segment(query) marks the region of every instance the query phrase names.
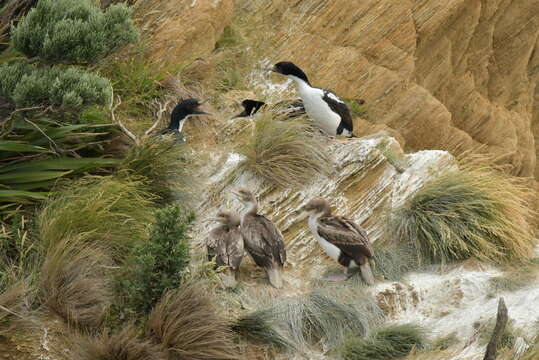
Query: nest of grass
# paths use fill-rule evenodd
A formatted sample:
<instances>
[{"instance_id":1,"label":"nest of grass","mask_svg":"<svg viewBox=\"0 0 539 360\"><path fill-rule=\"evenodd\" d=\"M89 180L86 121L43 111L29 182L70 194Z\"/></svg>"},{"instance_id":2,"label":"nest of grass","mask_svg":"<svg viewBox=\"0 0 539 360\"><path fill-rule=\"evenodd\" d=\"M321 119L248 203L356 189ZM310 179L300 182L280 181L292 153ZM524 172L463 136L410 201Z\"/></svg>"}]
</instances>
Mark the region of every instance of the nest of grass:
<instances>
[{"instance_id":1,"label":"nest of grass","mask_svg":"<svg viewBox=\"0 0 539 360\"><path fill-rule=\"evenodd\" d=\"M300 120L293 120L283 121L267 110L255 118L251 134L244 134L243 139L234 150L245 158L238 166L237 171L241 172L247 171L281 188L288 188L292 187L301 188L320 176L326 176L331 173L332 168L325 152L326 148L319 133L307 123Z\"/></svg>"},{"instance_id":2,"label":"nest of grass","mask_svg":"<svg viewBox=\"0 0 539 360\"><path fill-rule=\"evenodd\" d=\"M506 174L499 169L464 158L459 169L441 175L422 187L401 207L393 212L390 230L398 244L411 244L422 261L441 262L471 258L499 263L515 260L521 261L531 258L536 241L532 224L534 213L529 202L533 198L532 189L522 180Z\"/></svg>"}]
</instances>

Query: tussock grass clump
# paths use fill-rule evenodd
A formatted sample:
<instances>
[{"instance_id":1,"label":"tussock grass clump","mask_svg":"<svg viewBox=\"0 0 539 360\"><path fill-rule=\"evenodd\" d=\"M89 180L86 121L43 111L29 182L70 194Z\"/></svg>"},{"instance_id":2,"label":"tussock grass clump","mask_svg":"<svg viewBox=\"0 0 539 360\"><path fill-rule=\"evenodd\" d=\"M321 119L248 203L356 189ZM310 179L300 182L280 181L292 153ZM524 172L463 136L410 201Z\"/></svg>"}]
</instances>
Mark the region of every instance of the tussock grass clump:
<instances>
[{"instance_id":1,"label":"tussock grass clump","mask_svg":"<svg viewBox=\"0 0 539 360\"><path fill-rule=\"evenodd\" d=\"M320 175L326 175L330 173L331 169L329 162L325 154L325 147L321 141L319 135L306 123L294 121L288 121L284 122L274 118L270 112L265 112L255 120L254 128L251 136L246 136L247 140L241 143L236 151L246 158L239 165L239 171L247 170L269 182L283 188L292 186L300 188Z\"/></svg>"},{"instance_id":2,"label":"tussock grass clump","mask_svg":"<svg viewBox=\"0 0 539 360\"><path fill-rule=\"evenodd\" d=\"M119 176L129 175L140 179L147 191L158 196L163 203L169 203L173 201L175 196L183 198L187 197L185 190L193 185L194 182L188 174L186 168L181 160L182 154L185 153L185 145L179 143L173 139L166 137L161 138L155 137L144 138L142 144L132 146L119 167Z\"/></svg>"},{"instance_id":3,"label":"tussock grass clump","mask_svg":"<svg viewBox=\"0 0 539 360\"><path fill-rule=\"evenodd\" d=\"M110 258L103 250L90 246L82 234L78 237L73 237L54 244L47 252L42 268L39 286L40 302L50 310L62 317L66 322L79 328L95 328L101 324L110 305L112 294L111 282L108 275L109 271L105 267L112 264Z\"/></svg>"},{"instance_id":4,"label":"tussock grass clump","mask_svg":"<svg viewBox=\"0 0 539 360\"><path fill-rule=\"evenodd\" d=\"M142 190L139 182L127 180L120 180L109 177L87 177L70 184L59 192L51 197L37 215L37 225L42 242L45 248L53 247L57 244L75 235L84 234L83 238L92 243L101 244L114 251L115 255L123 255L123 251L136 241L144 238L146 225L151 219L151 213L150 208L152 204L150 195Z\"/></svg>"},{"instance_id":5,"label":"tussock grass clump","mask_svg":"<svg viewBox=\"0 0 539 360\"><path fill-rule=\"evenodd\" d=\"M414 348L423 346L425 342L425 337L424 330L416 325L410 324L396 325L383 328L377 331L367 338L352 338L348 340L343 349L342 355L344 360L385 360L396 359L408 355Z\"/></svg>"},{"instance_id":6,"label":"tussock grass clump","mask_svg":"<svg viewBox=\"0 0 539 360\"><path fill-rule=\"evenodd\" d=\"M287 348L291 350L306 348L321 341L333 347L343 342L346 336L350 334L364 334L382 318L382 313L370 296L355 288L349 289L341 288L337 291L332 287L325 289L317 289L312 293L283 300L267 308L258 310L242 316L235 322L233 329L241 335L246 335L249 340Z\"/></svg>"},{"instance_id":7,"label":"tussock grass clump","mask_svg":"<svg viewBox=\"0 0 539 360\"><path fill-rule=\"evenodd\" d=\"M461 169L443 174L421 188L400 208L393 213L392 232L400 243L411 244L422 259L433 261L443 261L476 258L484 261L503 262L528 259L532 255L535 242L531 220L533 213L528 202L532 198L531 189L519 180L485 165L471 164L462 164Z\"/></svg>"},{"instance_id":8,"label":"tussock grass clump","mask_svg":"<svg viewBox=\"0 0 539 360\"><path fill-rule=\"evenodd\" d=\"M240 359L239 349L234 343L232 333L228 328L228 323L217 312L209 296L210 290L201 283L191 283L185 285L180 289L167 292L151 313L148 320L148 327L151 335L169 351L180 358L196 360L227 360Z\"/></svg>"},{"instance_id":9,"label":"tussock grass clump","mask_svg":"<svg viewBox=\"0 0 539 360\"><path fill-rule=\"evenodd\" d=\"M420 265L417 260L417 257L412 246L405 244L396 244L382 245L382 246L375 244L374 249L374 265L373 269L375 276L376 276L384 280L395 281L401 280L408 272L420 269Z\"/></svg>"},{"instance_id":10,"label":"tussock grass clump","mask_svg":"<svg viewBox=\"0 0 539 360\"><path fill-rule=\"evenodd\" d=\"M167 355L161 345L151 343L151 341L140 339L137 329L131 325L127 325L117 333L111 334L105 332L95 337L83 337L77 336L75 340L72 348L75 352L77 359L86 360L167 360Z\"/></svg>"}]
</instances>

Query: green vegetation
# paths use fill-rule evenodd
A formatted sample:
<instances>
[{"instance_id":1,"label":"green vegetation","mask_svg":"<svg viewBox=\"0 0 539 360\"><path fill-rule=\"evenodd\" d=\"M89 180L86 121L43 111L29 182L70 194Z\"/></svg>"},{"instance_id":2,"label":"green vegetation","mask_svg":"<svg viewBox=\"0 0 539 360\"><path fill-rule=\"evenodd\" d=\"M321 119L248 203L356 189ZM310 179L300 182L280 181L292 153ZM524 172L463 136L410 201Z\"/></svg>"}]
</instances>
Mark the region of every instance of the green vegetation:
<instances>
[{"instance_id":1,"label":"green vegetation","mask_svg":"<svg viewBox=\"0 0 539 360\"><path fill-rule=\"evenodd\" d=\"M325 146L311 127L303 122L289 121L284 122L274 118L270 112L266 112L257 117L251 137L246 134L246 140L237 147L236 151L245 157L238 168L238 172L248 171L261 178L282 188L294 187L301 188L320 175L328 175L331 170L329 162L325 154Z\"/></svg>"},{"instance_id":2,"label":"green vegetation","mask_svg":"<svg viewBox=\"0 0 539 360\"><path fill-rule=\"evenodd\" d=\"M532 212L528 202L532 197L530 188L512 177L489 167L473 164L463 165L460 169L443 174L422 187L400 208L393 213L390 233L395 234L396 242L404 244L411 244L422 260L441 262L470 258L496 262L506 262L510 260L522 261L530 258L535 242L531 222Z\"/></svg>"},{"instance_id":3,"label":"green vegetation","mask_svg":"<svg viewBox=\"0 0 539 360\"><path fill-rule=\"evenodd\" d=\"M140 182L126 180L122 181L111 177L87 177L68 184L62 190L51 197L37 215L36 222L40 238L45 248L50 248L63 241L79 234L85 234L81 240L107 248L113 248L115 257L125 257L124 252L135 243L145 238L145 227L152 217L148 210L151 206L151 195L140 189Z\"/></svg>"},{"instance_id":4,"label":"green vegetation","mask_svg":"<svg viewBox=\"0 0 539 360\"><path fill-rule=\"evenodd\" d=\"M7 115L0 130L0 148L3 152L0 158L0 200L4 205L0 210L2 221L7 221L25 205L44 200L59 179L76 176L89 171L100 174L117 164L116 160L110 158L110 150L102 146L110 142L111 134L108 117L103 115L103 111L93 111L93 118L84 112L85 108L108 105L111 98L111 84L109 80L79 67L69 67L64 64L92 64L122 46L135 40L138 36L130 16L130 10L123 5L112 6L104 14L93 0L41 0L12 30L12 47L2 54L0 69L0 98L7 103ZM21 59L13 49L20 51L31 59Z\"/></svg>"},{"instance_id":5,"label":"green vegetation","mask_svg":"<svg viewBox=\"0 0 539 360\"><path fill-rule=\"evenodd\" d=\"M351 99L345 99L345 102L350 110L352 117L356 117L365 118L367 117L367 108L361 103L357 100Z\"/></svg>"},{"instance_id":6,"label":"green vegetation","mask_svg":"<svg viewBox=\"0 0 539 360\"><path fill-rule=\"evenodd\" d=\"M400 358L409 354L414 348L418 348L423 346L425 342L425 337L424 330L416 325L410 324L394 325L377 330L367 338L350 338L346 343L343 349L342 354L344 360L387 360Z\"/></svg>"},{"instance_id":7,"label":"green vegetation","mask_svg":"<svg viewBox=\"0 0 539 360\"><path fill-rule=\"evenodd\" d=\"M187 233L194 218L193 214L185 215L178 206L170 206L155 211L155 221L150 230L149 241L142 242L134 247L130 258L126 263L125 269L121 273L118 279L119 291L123 299L120 312L147 314L167 290L178 288L181 284L190 259L189 250L189 237Z\"/></svg>"},{"instance_id":8,"label":"green vegetation","mask_svg":"<svg viewBox=\"0 0 539 360\"><path fill-rule=\"evenodd\" d=\"M185 162L181 161L182 154L185 154L185 145L167 137L159 138L147 137L138 145L132 146L119 166L118 169L119 176L129 176L137 178L141 180L147 190L153 194L157 195L161 203L170 203L176 198L186 199L189 197L186 190L194 185L194 180L188 175Z\"/></svg>"},{"instance_id":9,"label":"green vegetation","mask_svg":"<svg viewBox=\"0 0 539 360\"><path fill-rule=\"evenodd\" d=\"M64 109L74 109L93 104L107 105L111 97L110 89L111 85L108 80L95 74L74 68L65 69L57 66L47 67L36 67L22 63L8 63L0 65L0 77L8 79L0 88L0 96L12 101L19 107L30 107L42 104L62 107Z\"/></svg>"},{"instance_id":10,"label":"green vegetation","mask_svg":"<svg viewBox=\"0 0 539 360\"><path fill-rule=\"evenodd\" d=\"M498 349L512 349L515 345L517 337L521 337L526 338L526 336L522 330L515 328L515 323L513 319L509 319L503 333L501 338L498 344ZM487 345L490 340L496 324L496 319L490 319L485 325L485 327L481 333L479 341L482 345Z\"/></svg>"},{"instance_id":11,"label":"green vegetation","mask_svg":"<svg viewBox=\"0 0 539 360\"><path fill-rule=\"evenodd\" d=\"M138 36L132 21L130 9L123 4L110 6L104 14L93 0L40 0L36 6L27 15L12 31L12 40L15 48L31 58L37 57L50 62L63 62L79 64L94 63L121 46L134 42Z\"/></svg>"},{"instance_id":12,"label":"green vegetation","mask_svg":"<svg viewBox=\"0 0 539 360\"><path fill-rule=\"evenodd\" d=\"M73 177L89 171L104 173L104 169L114 167L119 162L115 159L99 157L103 152L99 147L106 141L105 137L108 133L108 126L68 125L63 125L49 119L42 118L30 120L26 118L13 120L0 143L0 181L2 185L0 189L0 201L5 204L0 210L4 218L10 217L18 208L22 204L27 204L45 199L48 191L55 185L60 178ZM81 154L87 155L82 158Z\"/></svg>"},{"instance_id":13,"label":"green vegetation","mask_svg":"<svg viewBox=\"0 0 539 360\"><path fill-rule=\"evenodd\" d=\"M372 326L379 322L382 316L381 311L370 296L361 292L358 288L340 287L338 291L332 287L315 290L313 293L283 300L269 307L258 310L240 317L233 326L234 330L247 339L256 343L264 343L292 350L306 348L321 341L332 347L338 346L350 334L366 334Z\"/></svg>"},{"instance_id":14,"label":"green vegetation","mask_svg":"<svg viewBox=\"0 0 539 360\"><path fill-rule=\"evenodd\" d=\"M148 321L148 326L151 336L175 356L187 359L200 360L227 360L240 359L239 350L233 341L232 333L228 329L228 323L217 312L209 296L211 292L204 284L195 282L183 285L181 289L170 291L166 293L150 314Z\"/></svg>"}]
</instances>

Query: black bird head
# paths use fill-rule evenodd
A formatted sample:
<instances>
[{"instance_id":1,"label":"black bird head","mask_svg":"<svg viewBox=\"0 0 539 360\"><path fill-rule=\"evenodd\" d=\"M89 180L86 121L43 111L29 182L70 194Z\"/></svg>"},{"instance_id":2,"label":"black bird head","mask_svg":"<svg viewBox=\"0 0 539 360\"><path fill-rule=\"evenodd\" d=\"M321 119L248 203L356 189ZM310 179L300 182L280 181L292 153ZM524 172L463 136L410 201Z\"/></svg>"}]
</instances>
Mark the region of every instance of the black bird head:
<instances>
[{"instance_id":1,"label":"black bird head","mask_svg":"<svg viewBox=\"0 0 539 360\"><path fill-rule=\"evenodd\" d=\"M275 64L271 70L272 71L283 75L290 76L295 76L303 80L308 83L309 83L308 79L305 73L297 66L294 63L285 61L286 62L279 62Z\"/></svg>"},{"instance_id":2,"label":"black bird head","mask_svg":"<svg viewBox=\"0 0 539 360\"><path fill-rule=\"evenodd\" d=\"M199 108L203 103L199 102L199 100L195 98L189 98L187 99L182 101L175 107L182 109L185 114L190 115L205 115L203 114L209 115L209 114L201 110L199 110Z\"/></svg>"},{"instance_id":3,"label":"black bird head","mask_svg":"<svg viewBox=\"0 0 539 360\"><path fill-rule=\"evenodd\" d=\"M259 111L260 108L265 105L265 103L261 101L254 100L248 99L244 99L241 104L244 109L241 113L235 116L234 117L234 118L243 117L247 117L252 115Z\"/></svg>"},{"instance_id":4,"label":"black bird head","mask_svg":"<svg viewBox=\"0 0 539 360\"><path fill-rule=\"evenodd\" d=\"M189 98L182 101L176 105L171 114L171 120L168 129L175 131L180 131L180 124L187 116L192 115L212 115L210 114L199 109L199 108L203 103L199 102L198 99L193 98Z\"/></svg>"}]
</instances>

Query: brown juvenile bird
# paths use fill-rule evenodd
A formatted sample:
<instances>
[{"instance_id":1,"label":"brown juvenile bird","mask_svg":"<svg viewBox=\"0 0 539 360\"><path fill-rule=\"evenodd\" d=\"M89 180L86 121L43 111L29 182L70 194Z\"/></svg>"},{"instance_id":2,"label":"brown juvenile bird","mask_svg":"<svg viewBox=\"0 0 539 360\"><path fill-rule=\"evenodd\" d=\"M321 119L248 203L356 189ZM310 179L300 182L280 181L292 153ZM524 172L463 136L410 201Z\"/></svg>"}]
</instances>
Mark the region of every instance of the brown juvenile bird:
<instances>
[{"instance_id":1,"label":"brown juvenile bird","mask_svg":"<svg viewBox=\"0 0 539 360\"><path fill-rule=\"evenodd\" d=\"M246 189L240 189L234 193L243 204L244 208L241 215L241 229L246 249L257 265L265 269L268 275L271 285L277 288L281 288L283 284L281 273L284 264L286 260L286 255L283 236L277 227L268 219L264 216L257 213L258 209L258 203L253 193Z\"/></svg>"},{"instance_id":2,"label":"brown juvenile bird","mask_svg":"<svg viewBox=\"0 0 539 360\"><path fill-rule=\"evenodd\" d=\"M314 236L317 241L327 254L341 265L345 267L344 274L333 276L326 279L329 280L345 280L349 277L348 270L359 266L362 278L368 285L374 285L374 278L370 266L370 262L374 254L369 241L366 231L360 227L351 220L344 217L332 215L330 204L325 198L317 197L310 200L303 209L309 213L309 227Z\"/></svg>"},{"instance_id":3,"label":"brown juvenile bird","mask_svg":"<svg viewBox=\"0 0 539 360\"><path fill-rule=\"evenodd\" d=\"M244 254L244 243L239 226L240 226L240 218L236 213L228 211L223 211L218 213L216 217L210 220L217 221L220 225L215 228L210 232L206 242L208 258L209 261L215 261L217 266L225 268L222 274L223 283L227 288L236 287L239 270Z\"/></svg>"}]
</instances>

